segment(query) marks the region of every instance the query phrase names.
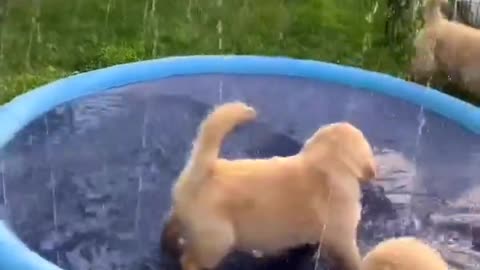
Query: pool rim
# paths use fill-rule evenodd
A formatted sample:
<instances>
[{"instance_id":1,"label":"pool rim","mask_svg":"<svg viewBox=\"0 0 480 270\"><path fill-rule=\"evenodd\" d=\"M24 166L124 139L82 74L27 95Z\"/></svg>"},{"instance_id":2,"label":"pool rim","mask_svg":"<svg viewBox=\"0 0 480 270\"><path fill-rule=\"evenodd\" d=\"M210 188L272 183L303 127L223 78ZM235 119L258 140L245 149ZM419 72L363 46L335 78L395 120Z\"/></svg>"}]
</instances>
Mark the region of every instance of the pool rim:
<instances>
[{"instance_id":1,"label":"pool rim","mask_svg":"<svg viewBox=\"0 0 480 270\"><path fill-rule=\"evenodd\" d=\"M474 133L480 134L480 108L434 89L430 88L382 73L370 71L354 67L319 61L280 57L240 55L233 56L225 55L199 55L195 56L180 56L141 61L112 66L70 76L57 80L16 97L9 102L0 107L0 122L2 126L0 133L0 149L31 121L59 105L85 96L132 84L142 83L164 79L177 76L188 76L214 74L280 76L294 77L321 81L346 86L360 90L370 91L401 99L425 108L457 123Z\"/></svg>"}]
</instances>

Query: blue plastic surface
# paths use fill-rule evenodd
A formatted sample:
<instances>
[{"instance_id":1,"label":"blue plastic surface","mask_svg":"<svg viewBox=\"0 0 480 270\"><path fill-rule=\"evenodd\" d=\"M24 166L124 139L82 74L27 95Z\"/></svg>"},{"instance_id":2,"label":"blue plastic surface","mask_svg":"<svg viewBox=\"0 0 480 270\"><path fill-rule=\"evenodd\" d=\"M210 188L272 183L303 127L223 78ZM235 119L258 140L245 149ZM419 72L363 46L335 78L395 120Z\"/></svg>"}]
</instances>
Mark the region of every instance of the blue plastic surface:
<instances>
[{"instance_id":1,"label":"blue plastic surface","mask_svg":"<svg viewBox=\"0 0 480 270\"><path fill-rule=\"evenodd\" d=\"M4 221L0 221L0 254L2 254L0 257L0 269L5 270L27 270L31 269L48 270L60 270L60 268L51 263L47 261L31 250L16 237Z\"/></svg>"}]
</instances>

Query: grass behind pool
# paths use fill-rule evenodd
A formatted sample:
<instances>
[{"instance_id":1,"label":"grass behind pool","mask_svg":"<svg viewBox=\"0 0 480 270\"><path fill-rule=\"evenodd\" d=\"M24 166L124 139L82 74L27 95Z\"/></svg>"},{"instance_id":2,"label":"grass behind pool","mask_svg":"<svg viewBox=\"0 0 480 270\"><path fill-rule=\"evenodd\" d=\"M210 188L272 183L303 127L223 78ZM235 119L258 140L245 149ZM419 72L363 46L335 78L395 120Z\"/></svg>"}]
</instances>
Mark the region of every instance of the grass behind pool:
<instances>
[{"instance_id":1,"label":"grass behind pool","mask_svg":"<svg viewBox=\"0 0 480 270\"><path fill-rule=\"evenodd\" d=\"M215 0L68 0L28 0L0 1L0 103L7 102L13 97L37 86L70 74L122 63L174 55L209 54L240 54L279 55L320 60L356 66L401 76L408 57L408 40L397 42L394 46L384 34L387 15L385 1L365 0ZM221 20L222 44L219 48L219 24Z\"/></svg>"}]
</instances>

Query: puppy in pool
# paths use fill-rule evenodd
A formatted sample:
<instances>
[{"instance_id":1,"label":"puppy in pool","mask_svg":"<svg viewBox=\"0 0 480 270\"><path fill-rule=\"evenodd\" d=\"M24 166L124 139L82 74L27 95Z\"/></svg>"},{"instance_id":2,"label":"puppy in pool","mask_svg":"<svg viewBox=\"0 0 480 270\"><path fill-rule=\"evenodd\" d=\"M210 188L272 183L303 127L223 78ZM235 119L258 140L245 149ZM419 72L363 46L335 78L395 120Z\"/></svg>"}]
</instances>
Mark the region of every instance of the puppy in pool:
<instances>
[{"instance_id":1,"label":"puppy in pool","mask_svg":"<svg viewBox=\"0 0 480 270\"><path fill-rule=\"evenodd\" d=\"M171 212L163 233L163 241L167 250L175 250L180 247L182 270L212 269L219 265L224 257L232 251L257 251L266 256L279 254L290 248L311 243L319 243L332 264L342 270L359 270L361 261L356 240L357 225L360 219L360 183L374 179L376 172L376 166L370 144L361 131L348 123L334 123L320 128L306 141L298 154L288 157L275 157L268 159L249 159L229 160L218 158L224 137L238 125L254 120L256 116L255 109L240 102L231 102L216 107L201 124L188 161L173 187L172 196L173 200Z\"/></svg>"},{"instance_id":2,"label":"puppy in pool","mask_svg":"<svg viewBox=\"0 0 480 270\"><path fill-rule=\"evenodd\" d=\"M383 241L371 250L364 258L362 264L362 270L448 270L448 266L439 253L425 243L413 237L403 237L399 238L394 238Z\"/></svg>"},{"instance_id":3,"label":"puppy in pool","mask_svg":"<svg viewBox=\"0 0 480 270\"><path fill-rule=\"evenodd\" d=\"M448 0L425 0L424 13L424 18L425 24L422 30L418 34L415 40L415 55L412 61L411 71L413 76L416 81L422 82L427 80L439 72L443 73L449 76L453 81L462 86L476 96L480 97L480 30L463 24L459 22L451 21L444 17L441 10L442 6L448 5Z\"/></svg>"}]
</instances>

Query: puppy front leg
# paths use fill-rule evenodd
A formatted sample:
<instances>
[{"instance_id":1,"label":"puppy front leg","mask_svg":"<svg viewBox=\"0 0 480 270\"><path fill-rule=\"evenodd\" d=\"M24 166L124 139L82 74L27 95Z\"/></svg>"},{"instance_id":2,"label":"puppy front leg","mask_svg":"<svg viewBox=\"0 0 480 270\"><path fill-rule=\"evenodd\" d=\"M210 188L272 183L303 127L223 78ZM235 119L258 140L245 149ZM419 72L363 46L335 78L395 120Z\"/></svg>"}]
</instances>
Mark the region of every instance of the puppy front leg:
<instances>
[{"instance_id":1,"label":"puppy front leg","mask_svg":"<svg viewBox=\"0 0 480 270\"><path fill-rule=\"evenodd\" d=\"M355 236L351 234L345 234L330 231L325 238L324 246L327 250L328 257L329 261L333 264L335 270L359 270L361 265L361 258L359 250L357 245Z\"/></svg>"}]
</instances>

